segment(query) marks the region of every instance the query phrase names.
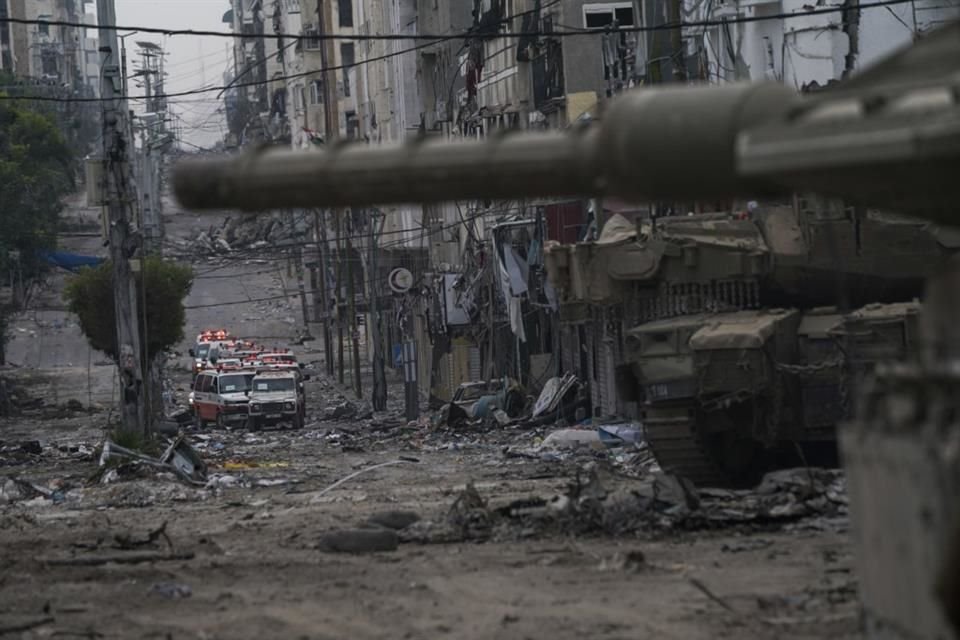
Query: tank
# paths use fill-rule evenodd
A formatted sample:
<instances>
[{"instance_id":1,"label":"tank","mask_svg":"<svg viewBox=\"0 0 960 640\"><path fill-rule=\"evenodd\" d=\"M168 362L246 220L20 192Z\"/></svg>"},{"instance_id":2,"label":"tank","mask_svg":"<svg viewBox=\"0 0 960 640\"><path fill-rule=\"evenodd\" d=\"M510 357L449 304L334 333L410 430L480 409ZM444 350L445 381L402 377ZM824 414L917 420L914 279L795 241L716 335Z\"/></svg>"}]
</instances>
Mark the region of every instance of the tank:
<instances>
[{"instance_id":1,"label":"tank","mask_svg":"<svg viewBox=\"0 0 960 640\"><path fill-rule=\"evenodd\" d=\"M851 416L855 388L877 363L910 356L917 347L916 328L924 278L955 251L955 232L882 211L847 208L836 202L797 197L792 204L751 208L750 214L701 214L631 223L618 214L609 220L596 242L547 246L546 267L561 300L561 318L578 321L577 310L588 305L622 305L626 323L624 358L636 384L647 440L662 467L702 485L726 485L752 481L761 470L781 464L834 462L836 458L836 425Z\"/></svg>"}]
</instances>

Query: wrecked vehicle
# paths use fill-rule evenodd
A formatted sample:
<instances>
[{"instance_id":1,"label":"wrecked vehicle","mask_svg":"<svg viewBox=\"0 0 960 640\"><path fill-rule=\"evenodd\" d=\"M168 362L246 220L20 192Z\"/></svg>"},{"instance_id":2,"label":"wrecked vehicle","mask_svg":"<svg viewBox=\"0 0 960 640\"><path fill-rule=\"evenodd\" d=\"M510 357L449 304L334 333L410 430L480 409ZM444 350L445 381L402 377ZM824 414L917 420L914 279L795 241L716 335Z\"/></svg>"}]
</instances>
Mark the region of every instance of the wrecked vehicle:
<instances>
[{"instance_id":1,"label":"wrecked vehicle","mask_svg":"<svg viewBox=\"0 0 960 640\"><path fill-rule=\"evenodd\" d=\"M513 378L502 378L497 380L462 383L456 390L450 403L442 409L443 421L453 426L465 420L485 419L493 416L495 411L504 411L510 419L519 416L523 410L525 401L520 385Z\"/></svg>"},{"instance_id":2,"label":"wrecked vehicle","mask_svg":"<svg viewBox=\"0 0 960 640\"><path fill-rule=\"evenodd\" d=\"M306 418L305 395L302 383L302 378L298 371L291 369L260 371L253 376L249 393L249 408L246 423L248 430L255 431L267 426L287 424L296 429L302 428Z\"/></svg>"},{"instance_id":3,"label":"wrecked vehicle","mask_svg":"<svg viewBox=\"0 0 960 640\"><path fill-rule=\"evenodd\" d=\"M620 367L627 381L617 390L628 389L641 410L647 441L664 469L705 485L749 481L766 467L797 463L797 457L824 465L836 462L836 425L851 416L853 390L878 361L908 357L916 351L916 323L923 278L956 250L956 238L945 229L885 212L847 208L838 202L798 197L792 206L752 206L748 215L702 214L631 222L619 215L611 216L596 243L547 246L546 267L561 296L561 316L576 319L577 309L592 303L622 304L625 345Z\"/></svg>"}]
</instances>

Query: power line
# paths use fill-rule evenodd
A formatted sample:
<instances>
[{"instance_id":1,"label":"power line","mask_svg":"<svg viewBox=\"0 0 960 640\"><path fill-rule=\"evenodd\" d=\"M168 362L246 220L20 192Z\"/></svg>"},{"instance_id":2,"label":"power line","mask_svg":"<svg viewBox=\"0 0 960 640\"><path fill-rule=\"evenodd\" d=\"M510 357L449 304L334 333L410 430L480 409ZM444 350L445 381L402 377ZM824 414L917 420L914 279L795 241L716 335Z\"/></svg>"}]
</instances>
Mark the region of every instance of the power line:
<instances>
[{"instance_id":1,"label":"power line","mask_svg":"<svg viewBox=\"0 0 960 640\"><path fill-rule=\"evenodd\" d=\"M158 34L166 36L210 36L237 39L253 40L258 39L293 39L298 41L337 40L365 41L404 40L445 40L451 38L467 37L480 34L473 27L461 33L440 35L434 34L351 34L297 34L277 33L245 34L232 31L199 30L191 29L170 29L154 27L135 27L116 25L106 25L102 26L68 21L59 21L5 17L0 19L0 24L6 23L71 27L89 29L98 29L122 31L135 31ZM537 9L524 11L486 26L485 28L501 25L526 15L537 13ZM538 10L540 11L556 4L561 0L555 0Z\"/></svg>"},{"instance_id":2,"label":"power line","mask_svg":"<svg viewBox=\"0 0 960 640\"><path fill-rule=\"evenodd\" d=\"M916 0L881 0L852 6L815 7L801 12L772 14L685 22L667 23L656 25L608 28L577 28L567 31L518 31L498 33L481 32L474 27L454 35L428 34L298 34L278 33L246 34L222 31L185 29L172 29L138 26L100 26L68 21L54 21L6 17L0 19L0 24L7 23L72 27L91 29L128 30L172 36L210 36L237 39L289 39L314 42L320 40L376 41L417 40L441 41L463 37L487 37L524 38L544 36L557 37L618 33L633 33L663 31L687 28L694 28L792 18L849 11L855 9L892 6L911 3ZM499 21L499 25L538 11L535 9L519 13ZM540 12L548 7L541 7Z\"/></svg>"},{"instance_id":3,"label":"power line","mask_svg":"<svg viewBox=\"0 0 960 640\"><path fill-rule=\"evenodd\" d=\"M371 58L363 59L349 65L342 64L293 74L277 76L268 80L240 83L148 96L123 96L122 99L133 101L174 98L262 85L307 77L332 71L347 69L388 59L433 46L441 42L481 35L471 31L451 35L410 36L404 35L368 36L361 38L350 36L341 39L384 39L388 40L425 39L430 41L415 46ZM801 13L786 13L663 24L659 25L594 29L578 31L526 32L495 33L493 37L518 38L547 36L557 37L662 31L680 28L696 28L794 18L849 11L852 7L842 6L807 9ZM12 96L0 95L0 100L27 100L62 103L69 102L103 102L104 98L68 98L44 96ZM862 9L891 6L910 3L916 0L880 0L875 2L857 4L855 8ZM203 32L155 30L168 35L183 35L190 33L197 35L210 35ZM0 18L0 23L20 19ZM116 27L125 30L135 30L137 27ZM524 14L518 14L507 20L515 19ZM302 39L316 36L296 36ZM261 37L272 37L265 34ZM45 21L31 21L41 23ZM210 32L216 34L223 32Z\"/></svg>"},{"instance_id":4,"label":"power line","mask_svg":"<svg viewBox=\"0 0 960 640\"><path fill-rule=\"evenodd\" d=\"M122 96L122 99L133 101L134 100L163 99L181 97L226 90L267 85L272 83L307 77L332 71L347 69L384 60L432 46L437 42L429 42L398 51L371 58L367 58L348 65L343 64L286 75L277 76L264 81L253 81L223 86L216 86L171 93L139 96ZM47 96L13 96L0 95L0 100L31 100L43 102L79 102L83 103L98 102L105 102L104 98L55 98ZM448 40L455 39L460 36L448 36Z\"/></svg>"}]
</instances>

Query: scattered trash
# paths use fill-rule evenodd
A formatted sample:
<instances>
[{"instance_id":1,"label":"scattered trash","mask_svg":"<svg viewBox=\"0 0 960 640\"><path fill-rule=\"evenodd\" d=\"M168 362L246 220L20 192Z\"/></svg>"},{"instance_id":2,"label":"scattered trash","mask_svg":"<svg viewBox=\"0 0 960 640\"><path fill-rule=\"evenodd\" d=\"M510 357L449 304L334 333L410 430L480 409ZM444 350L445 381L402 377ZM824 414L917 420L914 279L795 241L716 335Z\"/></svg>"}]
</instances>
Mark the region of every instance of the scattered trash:
<instances>
[{"instance_id":1,"label":"scattered trash","mask_svg":"<svg viewBox=\"0 0 960 640\"><path fill-rule=\"evenodd\" d=\"M636 423L628 423L626 424L610 424L598 426L597 431L600 440L607 446L621 446L625 444L637 444L643 441L643 431L642 426Z\"/></svg>"},{"instance_id":2,"label":"scattered trash","mask_svg":"<svg viewBox=\"0 0 960 640\"><path fill-rule=\"evenodd\" d=\"M205 483L207 475L207 469L206 465L200 456L185 440L186 435L180 435L167 449L161 457L161 462L170 465L181 477L187 481L201 484Z\"/></svg>"},{"instance_id":3,"label":"scattered trash","mask_svg":"<svg viewBox=\"0 0 960 640\"><path fill-rule=\"evenodd\" d=\"M601 440L596 430L573 429L563 429L553 432L543 441L542 448L568 449L582 447L590 447L599 448Z\"/></svg>"},{"instance_id":4,"label":"scattered trash","mask_svg":"<svg viewBox=\"0 0 960 640\"><path fill-rule=\"evenodd\" d=\"M352 418L356 417L358 412L356 405L349 401L345 401L327 410L324 416L326 420L331 420L348 418Z\"/></svg>"},{"instance_id":5,"label":"scattered trash","mask_svg":"<svg viewBox=\"0 0 960 640\"><path fill-rule=\"evenodd\" d=\"M239 470L247 470L259 468L269 469L274 468L284 468L289 467L289 463L283 462L260 462L233 460L229 460L220 465L223 469L232 471Z\"/></svg>"},{"instance_id":6,"label":"scattered trash","mask_svg":"<svg viewBox=\"0 0 960 640\"><path fill-rule=\"evenodd\" d=\"M121 446L109 440L105 441L100 459L100 466L104 467L110 459L130 459L139 461L160 470L171 471L188 483L202 485L206 483L207 473L206 465L200 456L185 440L185 435L181 434L169 445L160 458L154 458Z\"/></svg>"}]
</instances>

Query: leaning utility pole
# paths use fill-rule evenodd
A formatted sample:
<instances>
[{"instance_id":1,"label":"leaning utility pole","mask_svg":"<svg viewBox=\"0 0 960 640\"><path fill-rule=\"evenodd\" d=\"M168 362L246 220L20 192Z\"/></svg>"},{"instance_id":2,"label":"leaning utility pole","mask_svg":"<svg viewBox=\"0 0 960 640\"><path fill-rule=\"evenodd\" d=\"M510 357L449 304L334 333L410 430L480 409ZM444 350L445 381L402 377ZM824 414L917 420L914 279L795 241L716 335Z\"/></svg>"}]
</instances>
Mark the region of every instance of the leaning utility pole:
<instances>
[{"instance_id":1,"label":"leaning utility pole","mask_svg":"<svg viewBox=\"0 0 960 640\"><path fill-rule=\"evenodd\" d=\"M121 395L120 393L122 427L124 431L143 433L145 418L140 339L138 323L136 288L128 259L138 248L130 227L129 210L132 200L127 187L131 182L127 151L133 142L126 140L126 104L123 96L118 95L123 86L116 32L112 27L115 23L114 0L97 0L101 62L101 97L103 101L103 198L106 204L109 247L113 271L117 349Z\"/></svg>"}]
</instances>

